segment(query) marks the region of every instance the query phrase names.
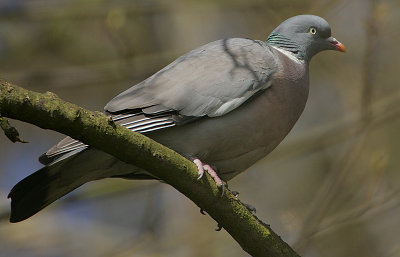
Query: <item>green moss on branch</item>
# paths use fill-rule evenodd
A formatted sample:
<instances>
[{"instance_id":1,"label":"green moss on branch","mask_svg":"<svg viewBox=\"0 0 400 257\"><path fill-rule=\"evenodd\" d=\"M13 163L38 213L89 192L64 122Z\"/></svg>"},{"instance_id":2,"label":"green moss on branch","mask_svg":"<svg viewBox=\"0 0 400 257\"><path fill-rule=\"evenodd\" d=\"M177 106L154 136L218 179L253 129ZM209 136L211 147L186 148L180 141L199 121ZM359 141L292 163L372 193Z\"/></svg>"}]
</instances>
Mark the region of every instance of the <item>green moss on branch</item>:
<instances>
[{"instance_id":1,"label":"green moss on branch","mask_svg":"<svg viewBox=\"0 0 400 257\"><path fill-rule=\"evenodd\" d=\"M20 138L19 133L16 128L11 126L7 118L1 117L0 118L0 126L7 138L14 143L16 142L27 143L27 142Z\"/></svg>"},{"instance_id":2,"label":"green moss on branch","mask_svg":"<svg viewBox=\"0 0 400 257\"><path fill-rule=\"evenodd\" d=\"M96 148L110 154L127 163L133 164L146 170L174 187L188 197L213 218L241 245L243 249L253 256L287 257L298 256L289 246L266 225L256 217L228 191L221 197L220 192L210 177L206 176L201 180L197 181L197 168L193 163L175 152L140 134L131 131L110 121L109 117L99 112L92 112L62 100L52 93L41 94L21 88L4 81L0 81L0 116L21 120L33 124L45 129L51 129L70 136Z\"/></svg>"}]
</instances>

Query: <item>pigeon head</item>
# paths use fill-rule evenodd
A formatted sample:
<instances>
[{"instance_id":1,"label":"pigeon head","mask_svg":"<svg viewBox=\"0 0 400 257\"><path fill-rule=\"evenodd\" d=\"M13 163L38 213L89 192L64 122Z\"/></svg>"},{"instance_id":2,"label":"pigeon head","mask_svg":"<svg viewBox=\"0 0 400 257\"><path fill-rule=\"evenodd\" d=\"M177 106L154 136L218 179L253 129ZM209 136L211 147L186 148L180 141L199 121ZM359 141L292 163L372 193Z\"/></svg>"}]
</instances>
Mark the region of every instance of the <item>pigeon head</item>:
<instances>
[{"instance_id":1,"label":"pigeon head","mask_svg":"<svg viewBox=\"0 0 400 257\"><path fill-rule=\"evenodd\" d=\"M272 45L284 50L292 52L299 60L310 61L311 57L320 52L326 50L335 50L345 52L345 48L344 45L331 36L331 29L327 21L320 17L313 15L300 15L289 18L279 25L270 35L267 40L268 44Z\"/></svg>"}]
</instances>

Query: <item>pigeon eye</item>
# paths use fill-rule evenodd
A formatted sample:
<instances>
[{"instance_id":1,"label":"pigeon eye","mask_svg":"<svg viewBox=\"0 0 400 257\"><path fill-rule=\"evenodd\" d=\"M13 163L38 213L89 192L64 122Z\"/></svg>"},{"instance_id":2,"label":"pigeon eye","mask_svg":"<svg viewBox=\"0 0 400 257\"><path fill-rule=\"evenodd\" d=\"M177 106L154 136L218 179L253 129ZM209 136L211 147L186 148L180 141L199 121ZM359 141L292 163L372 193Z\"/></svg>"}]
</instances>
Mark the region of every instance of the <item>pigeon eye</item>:
<instances>
[{"instance_id":1,"label":"pigeon eye","mask_svg":"<svg viewBox=\"0 0 400 257\"><path fill-rule=\"evenodd\" d=\"M317 29L315 27L311 27L309 30L309 34L310 32L313 36L314 35L317 33Z\"/></svg>"}]
</instances>

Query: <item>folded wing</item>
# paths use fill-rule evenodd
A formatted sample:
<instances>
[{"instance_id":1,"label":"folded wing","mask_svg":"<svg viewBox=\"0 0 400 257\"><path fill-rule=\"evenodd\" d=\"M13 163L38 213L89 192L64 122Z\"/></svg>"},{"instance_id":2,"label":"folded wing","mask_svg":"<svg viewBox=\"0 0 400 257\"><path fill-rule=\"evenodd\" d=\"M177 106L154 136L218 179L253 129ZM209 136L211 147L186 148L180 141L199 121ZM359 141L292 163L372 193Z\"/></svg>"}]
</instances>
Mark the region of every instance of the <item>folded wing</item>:
<instances>
[{"instance_id":1,"label":"folded wing","mask_svg":"<svg viewBox=\"0 0 400 257\"><path fill-rule=\"evenodd\" d=\"M213 42L196 49L182 56L149 78L118 95L107 104L104 109L113 119L117 123L139 133L146 133L175 126L182 125L202 117L215 117L224 115L235 109L256 93L271 86L270 80L276 69L276 63L268 45L263 42L249 39L233 38ZM64 159L89 147L81 142L67 137L39 158L41 163L48 165Z\"/></svg>"}]
</instances>

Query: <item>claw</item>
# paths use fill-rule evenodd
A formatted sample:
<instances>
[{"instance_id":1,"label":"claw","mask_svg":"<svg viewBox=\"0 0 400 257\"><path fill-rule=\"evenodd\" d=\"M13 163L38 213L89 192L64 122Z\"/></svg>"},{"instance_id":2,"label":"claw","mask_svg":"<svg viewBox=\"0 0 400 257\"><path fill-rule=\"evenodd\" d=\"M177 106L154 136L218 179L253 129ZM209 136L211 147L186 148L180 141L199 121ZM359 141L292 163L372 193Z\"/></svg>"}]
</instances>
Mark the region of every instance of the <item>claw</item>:
<instances>
[{"instance_id":1,"label":"claw","mask_svg":"<svg viewBox=\"0 0 400 257\"><path fill-rule=\"evenodd\" d=\"M217 231L221 231L222 227L220 224L218 224L216 229L214 230Z\"/></svg>"},{"instance_id":2,"label":"claw","mask_svg":"<svg viewBox=\"0 0 400 257\"><path fill-rule=\"evenodd\" d=\"M234 196L237 200L238 199L239 193L238 191L231 191L231 192Z\"/></svg>"},{"instance_id":3,"label":"claw","mask_svg":"<svg viewBox=\"0 0 400 257\"><path fill-rule=\"evenodd\" d=\"M204 170L202 162L198 159L194 159L193 162L197 167L198 169L199 177L196 179L200 180L203 176L204 174Z\"/></svg>"},{"instance_id":4,"label":"claw","mask_svg":"<svg viewBox=\"0 0 400 257\"><path fill-rule=\"evenodd\" d=\"M250 212L254 214L256 213L256 209L255 207L251 205L246 203L242 203ZM239 193L238 191L231 191L231 192L234 196L237 200L238 199Z\"/></svg>"},{"instance_id":5,"label":"claw","mask_svg":"<svg viewBox=\"0 0 400 257\"><path fill-rule=\"evenodd\" d=\"M221 187L218 188L222 188L222 192L221 197L224 196L226 189L226 188L225 184L222 184Z\"/></svg>"},{"instance_id":6,"label":"claw","mask_svg":"<svg viewBox=\"0 0 400 257\"><path fill-rule=\"evenodd\" d=\"M243 203L242 203L251 213L255 214L256 212L256 208L253 206L249 204Z\"/></svg>"},{"instance_id":7,"label":"claw","mask_svg":"<svg viewBox=\"0 0 400 257\"><path fill-rule=\"evenodd\" d=\"M200 208L200 212L202 215L206 215L206 214L202 208Z\"/></svg>"}]
</instances>

